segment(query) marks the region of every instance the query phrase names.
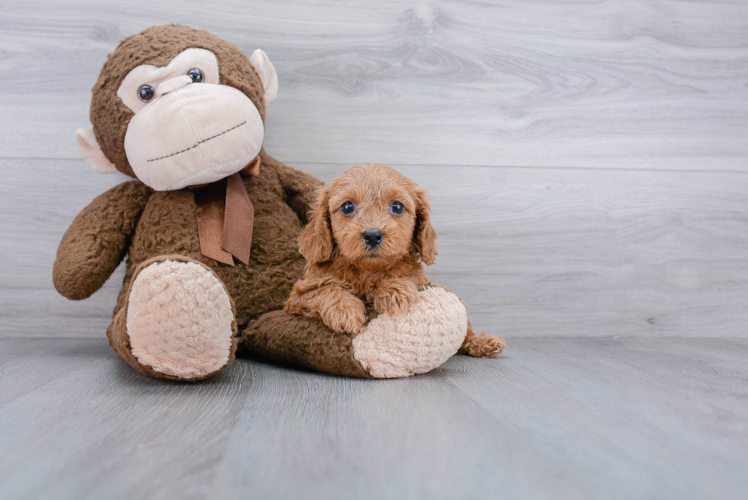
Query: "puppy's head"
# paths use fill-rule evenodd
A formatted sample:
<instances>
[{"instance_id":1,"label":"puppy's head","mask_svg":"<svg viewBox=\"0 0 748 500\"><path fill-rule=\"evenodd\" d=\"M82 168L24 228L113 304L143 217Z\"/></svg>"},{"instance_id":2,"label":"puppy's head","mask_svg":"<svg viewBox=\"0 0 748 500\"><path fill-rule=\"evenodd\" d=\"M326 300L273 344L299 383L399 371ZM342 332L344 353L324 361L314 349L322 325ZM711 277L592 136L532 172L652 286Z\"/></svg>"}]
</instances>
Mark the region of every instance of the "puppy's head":
<instances>
[{"instance_id":1,"label":"puppy's head","mask_svg":"<svg viewBox=\"0 0 748 500\"><path fill-rule=\"evenodd\" d=\"M425 190L418 188L416 184L393 169L382 164L364 164L351 169L321 190L317 206L300 240L300 251L309 263L317 264L332 260L337 252L338 256L358 266L370 268L379 268L396 262L412 253L428 266L434 263L436 253L435 246L436 234L430 222L430 209Z\"/></svg>"}]
</instances>

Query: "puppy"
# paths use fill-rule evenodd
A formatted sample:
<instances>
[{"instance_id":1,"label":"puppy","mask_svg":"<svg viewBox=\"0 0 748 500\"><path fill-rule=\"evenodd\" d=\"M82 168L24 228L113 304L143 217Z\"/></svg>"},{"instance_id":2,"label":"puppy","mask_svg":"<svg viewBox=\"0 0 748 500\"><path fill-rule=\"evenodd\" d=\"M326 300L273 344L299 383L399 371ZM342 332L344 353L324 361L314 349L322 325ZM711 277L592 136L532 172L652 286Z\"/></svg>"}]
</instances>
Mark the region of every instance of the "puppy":
<instances>
[{"instance_id":1,"label":"puppy","mask_svg":"<svg viewBox=\"0 0 748 500\"><path fill-rule=\"evenodd\" d=\"M318 318L335 332L357 334L363 331L367 320L379 313L404 314L419 298L419 290L435 285L429 282L422 266L434 264L436 253L435 244L436 234L430 222L430 208L425 191L392 168L379 164L364 164L351 169L321 190L317 206L300 238L300 251L307 261L304 278L296 283L284 308L286 312ZM475 335L468 320L468 332L459 353L480 357L496 357L506 345L503 338L484 334Z\"/></svg>"}]
</instances>

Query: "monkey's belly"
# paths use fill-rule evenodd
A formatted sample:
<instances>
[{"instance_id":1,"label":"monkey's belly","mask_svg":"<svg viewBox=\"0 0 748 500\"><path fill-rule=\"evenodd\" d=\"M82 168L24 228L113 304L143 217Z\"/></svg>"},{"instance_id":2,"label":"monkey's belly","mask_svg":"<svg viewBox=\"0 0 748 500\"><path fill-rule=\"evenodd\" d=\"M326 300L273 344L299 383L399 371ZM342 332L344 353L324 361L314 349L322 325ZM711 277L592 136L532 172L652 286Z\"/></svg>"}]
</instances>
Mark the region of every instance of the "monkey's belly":
<instances>
[{"instance_id":1,"label":"monkey's belly","mask_svg":"<svg viewBox=\"0 0 748 500\"><path fill-rule=\"evenodd\" d=\"M131 267L153 257L167 255L180 255L204 263L223 281L237 308L237 318L239 326L243 326L251 319L265 312L281 308L288 296L293 285L302 275L305 261L298 251L298 238L302 230L298 217L282 200L273 201L263 200L255 204L255 214L250 262L246 265L239 262L234 266L223 264L201 254L195 211L194 197L188 190L172 192L157 192L152 195L138 223L129 252Z\"/></svg>"}]
</instances>

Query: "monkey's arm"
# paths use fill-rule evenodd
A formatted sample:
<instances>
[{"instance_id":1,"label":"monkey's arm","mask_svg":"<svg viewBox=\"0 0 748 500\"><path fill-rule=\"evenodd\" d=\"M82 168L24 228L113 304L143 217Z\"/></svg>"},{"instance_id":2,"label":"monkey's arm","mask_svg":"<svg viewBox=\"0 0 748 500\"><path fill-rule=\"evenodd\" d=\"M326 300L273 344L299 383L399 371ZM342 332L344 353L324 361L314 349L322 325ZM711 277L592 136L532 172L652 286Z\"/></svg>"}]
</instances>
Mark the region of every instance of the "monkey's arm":
<instances>
[{"instance_id":1,"label":"monkey's arm","mask_svg":"<svg viewBox=\"0 0 748 500\"><path fill-rule=\"evenodd\" d=\"M292 168L266 155L263 159L263 164L268 162L276 169L282 186L283 186L286 203L293 209L304 224L308 223L308 215L311 209L313 208L317 198L317 192L325 183L308 174Z\"/></svg>"},{"instance_id":2,"label":"monkey's arm","mask_svg":"<svg viewBox=\"0 0 748 500\"><path fill-rule=\"evenodd\" d=\"M97 197L79 213L65 233L59 245L53 271L53 283L60 294L71 300L80 300L89 297L103 285L125 256L137 224L152 190L139 181L129 181L114 187Z\"/></svg>"}]
</instances>

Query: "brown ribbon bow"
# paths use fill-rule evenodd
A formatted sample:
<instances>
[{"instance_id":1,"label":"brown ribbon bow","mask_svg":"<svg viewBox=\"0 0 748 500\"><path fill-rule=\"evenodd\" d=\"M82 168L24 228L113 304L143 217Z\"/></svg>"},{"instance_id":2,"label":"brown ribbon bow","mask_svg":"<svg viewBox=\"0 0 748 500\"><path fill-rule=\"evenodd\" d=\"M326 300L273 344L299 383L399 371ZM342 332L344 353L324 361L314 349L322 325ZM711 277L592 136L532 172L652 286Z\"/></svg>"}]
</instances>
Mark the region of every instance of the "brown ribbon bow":
<instances>
[{"instance_id":1,"label":"brown ribbon bow","mask_svg":"<svg viewBox=\"0 0 748 500\"><path fill-rule=\"evenodd\" d=\"M227 178L205 185L192 187L195 196L197 221L201 253L220 262L233 266L235 258L245 264L249 263L254 217L254 210L241 176L256 176L260 174L261 160L259 154L241 171L233 174Z\"/></svg>"}]
</instances>

